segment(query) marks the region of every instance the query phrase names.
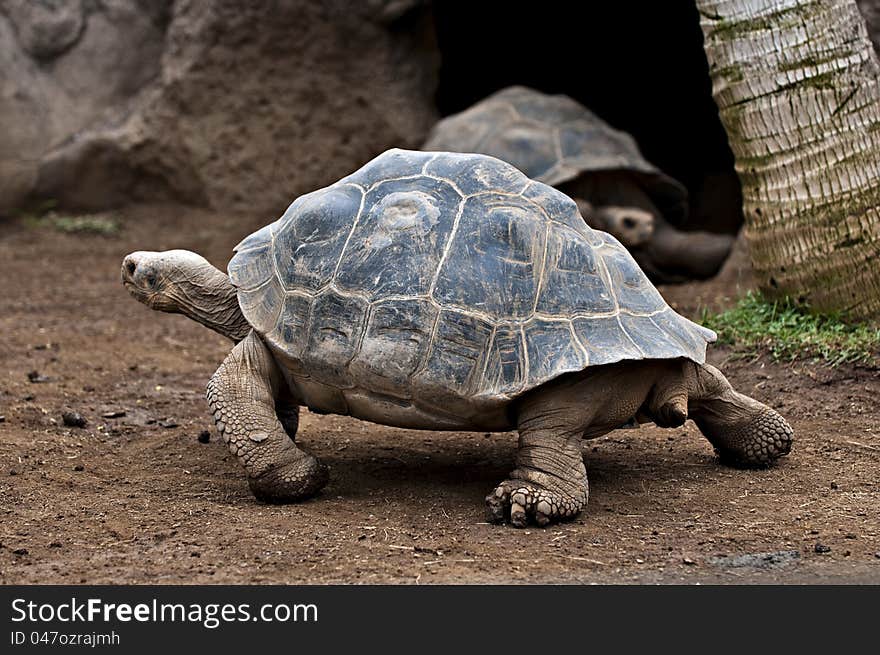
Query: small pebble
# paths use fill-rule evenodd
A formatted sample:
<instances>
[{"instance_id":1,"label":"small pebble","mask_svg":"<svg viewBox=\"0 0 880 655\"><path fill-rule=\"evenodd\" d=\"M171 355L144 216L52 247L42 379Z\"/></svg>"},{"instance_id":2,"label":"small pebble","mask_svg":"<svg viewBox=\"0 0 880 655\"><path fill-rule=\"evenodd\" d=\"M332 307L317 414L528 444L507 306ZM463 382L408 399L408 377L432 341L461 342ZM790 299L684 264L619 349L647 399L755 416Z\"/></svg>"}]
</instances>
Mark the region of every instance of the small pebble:
<instances>
[{"instance_id":1,"label":"small pebble","mask_svg":"<svg viewBox=\"0 0 880 655\"><path fill-rule=\"evenodd\" d=\"M79 472L84 471L84 465L80 464L78 464L73 467L73 470Z\"/></svg>"},{"instance_id":2,"label":"small pebble","mask_svg":"<svg viewBox=\"0 0 880 655\"><path fill-rule=\"evenodd\" d=\"M169 418L159 421L159 425L163 428L169 429L178 427L179 424L173 419Z\"/></svg>"},{"instance_id":3,"label":"small pebble","mask_svg":"<svg viewBox=\"0 0 880 655\"><path fill-rule=\"evenodd\" d=\"M0 415L0 423L6 422L5 421L5 417L4 415Z\"/></svg>"},{"instance_id":4,"label":"small pebble","mask_svg":"<svg viewBox=\"0 0 880 655\"><path fill-rule=\"evenodd\" d=\"M51 548L61 548L62 546L61 542L57 541L54 541L49 544L50 549Z\"/></svg>"},{"instance_id":5,"label":"small pebble","mask_svg":"<svg viewBox=\"0 0 880 655\"><path fill-rule=\"evenodd\" d=\"M13 549L13 554L16 555L21 555L21 556L30 554L27 548L19 548L14 550Z\"/></svg>"},{"instance_id":6,"label":"small pebble","mask_svg":"<svg viewBox=\"0 0 880 655\"><path fill-rule=\"evenodd\" d=\"M199 433L197 439L199 443L206 444L210 442L210 433L208 430L204 430Z\"/></svg>"},{"instance_id":7,"label":"small pebble","mask_svg":"<svg viewBox=\"0 0 880 655\"><path fill-rule=\"evenodd\" d=\"M70 411L62 413L62 418L64 425L71 427L83 428L87 425L87 421L80 413L73 411Z\"/></svg>"},{"instance_id":8,"label":"small pebble","mask_svg":"<svg viewBox=\"0 0 880 655\"><path fill-rule=\"evenodd\" d=\"M697 563L693 560L689 558L683 558L682 562L686 565L691 566L696 564Z\"/></svg>"},{"instance_id":9,"label":"small pebble","mask_svg":"<svg viewBox=\"0 0 880 655\"><path fill-rule=\"evenodd\" d=\"M126 416L126 410L115 410L113 411L106 412L101 415L105 418L120 418Z\"/></svg>"},{"instance_id":10,"label":"small pebble","mask_svg":"<svg viewBox=\"0 0 880 655\"><path fill-rule=\"evenodd\" d=\"M831 548L828 546L821 543L816 543L814 547L814 551L819 554L822 554L831 552Z\"/></svg>"},{"instance_id":11,"label":"small pebble","mask_svg":"<svg viewBox=\"0 0 880 655\"><path fill-rule=\"evenodd\" d=\"M830 488L834 490L837 490L839 487L837 483L835 482L831 482L830 484Z\"/></svg>"},{"instance_id":12,"label":"small pebble","mask_svg":"<svg viewBox=\"0 0 880 655\"><path fill-rule=\"evenodd\" d=\"M28 380L32 383L42 383L50 381L50 378L42 374L35 370L33 370L27 374Z\"/></svg>"}]
</instances>

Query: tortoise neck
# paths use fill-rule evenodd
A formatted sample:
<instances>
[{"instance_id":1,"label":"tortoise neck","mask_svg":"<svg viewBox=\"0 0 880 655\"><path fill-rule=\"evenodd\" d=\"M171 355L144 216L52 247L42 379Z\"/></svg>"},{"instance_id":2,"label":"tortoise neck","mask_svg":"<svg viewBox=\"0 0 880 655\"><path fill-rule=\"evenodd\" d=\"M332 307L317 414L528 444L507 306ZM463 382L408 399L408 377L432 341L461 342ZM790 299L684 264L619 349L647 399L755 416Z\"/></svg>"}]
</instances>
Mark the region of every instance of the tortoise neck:
<instances>
[{"instance_id":1,"label":"tortoise neck","mask_svg":"<svg viewBox=\"0 0 880 655\"><path fill-rule=\"evenodd\" d=\"M245 338L252 328L243 316L238 302L237 293L228 276L207 263L199 273L179 282L176 286L174 294L179 312L237 343Z\"/></svg>"}]
</instances>

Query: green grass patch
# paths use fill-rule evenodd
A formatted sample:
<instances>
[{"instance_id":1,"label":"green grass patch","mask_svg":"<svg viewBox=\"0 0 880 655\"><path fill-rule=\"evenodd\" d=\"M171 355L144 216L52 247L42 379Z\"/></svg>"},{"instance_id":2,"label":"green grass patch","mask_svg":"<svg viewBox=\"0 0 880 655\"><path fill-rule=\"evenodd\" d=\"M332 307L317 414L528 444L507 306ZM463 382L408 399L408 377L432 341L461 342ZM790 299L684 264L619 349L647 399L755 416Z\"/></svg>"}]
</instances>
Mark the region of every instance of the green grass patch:
<instances>
[{"instance_id":1,"label":"green grass patch","mask_svg":"<svg viewBox=\"0 0 880 655\"><path fill-rule=\"evenodd\" d=\"M116 219L110 216L102 214L95 214L93 215L71 216L59 216L49 217L52 227L59 231L69 233L80 233L97 234L107 236L118 234L120 228L119 223Z\"/></svg>"},{"instance_id":2,"label":"green grass patch","mask_svg":"<svg viewBox=\"0 0 880 655\"><path fill-rule=\"evenodd\" d=\"M51 207L31 212L23 213L21 217L25 224L32 228L50 228L64 233L79 234L92 234L106 236L112 236L118 234L120 230L120 223L115 217L102 213L78 215L68 215L54 211Z\"/></svg>"},{"instance_id":3,"label":"green grass patch","mask_svg":"<svg viewBox=\"0 0 880 655\"><path fill-rule=\"evenodd\" d=\"M776 301L765 299L761 294L749 291L732 309L719 313L703 312L702 323L718 333L720 343L728 344L741 353L755 355L766 352L775 360L818 359L834 366L846 363L880 366L880 328L863 324L845 323L839 315L824 315L811 313L807 308L788 299Z\"/></svg>"}]
</instances>

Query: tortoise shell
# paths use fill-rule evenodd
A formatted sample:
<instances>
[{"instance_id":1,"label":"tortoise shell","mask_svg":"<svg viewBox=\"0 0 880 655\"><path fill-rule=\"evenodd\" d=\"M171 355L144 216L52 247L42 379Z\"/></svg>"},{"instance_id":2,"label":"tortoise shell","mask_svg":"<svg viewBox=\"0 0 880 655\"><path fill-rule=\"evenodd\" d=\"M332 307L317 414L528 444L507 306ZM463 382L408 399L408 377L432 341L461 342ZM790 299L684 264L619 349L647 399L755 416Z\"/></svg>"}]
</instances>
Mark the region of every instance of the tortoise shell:
<instances>
[{"instance_id":1,"label":"tortoise shell","mask_svg":"<svg viewBox=\"0 0 880 655\"><path fill-rule=\"evenodd\" d=\"M643 189L668 221L679 225L687 214L687 192L682 185L645 160L632 136L613 128L582 105L566 95L548 95L526 87L514 86L499 91L464 111L441 120L436 124L423 147L427 151L474 152L493 156L512 164L532 179L556 186L592 172L615 171L631 176Z\"/></svg>"},{"instance_id":2,"label":"tortoise shell","mask_svg":"<svg viewBox=\"0 0 880 655\"><path fill-rule=\"evenodd\" d=\"M322 412L352 415L391 425L440 429L508 429L507 406L512 399L563 374L617 361L684 357L702 363L714 333L674 313L616 238L586 226L572 200L550 186L531 180L509 164L485 155L394 150L384 153L336 184L297 198L280 219L241 241L227 268L245 317L267 344L304 405Z\"/></svg>"}]
</instances>

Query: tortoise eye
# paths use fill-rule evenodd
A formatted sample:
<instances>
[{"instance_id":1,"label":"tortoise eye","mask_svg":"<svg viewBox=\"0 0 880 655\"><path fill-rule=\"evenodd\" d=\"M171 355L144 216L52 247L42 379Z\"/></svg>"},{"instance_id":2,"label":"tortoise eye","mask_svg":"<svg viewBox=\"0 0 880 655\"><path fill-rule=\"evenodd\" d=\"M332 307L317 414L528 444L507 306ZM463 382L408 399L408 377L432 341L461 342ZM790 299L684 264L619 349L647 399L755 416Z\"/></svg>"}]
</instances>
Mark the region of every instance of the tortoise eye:
<instances>
[{"instance_id":1,"label":"tortoise eye","mask_svg":"<svg viewBox=\"0 0 880 655\"><path fill-rule=\"evenodd\" d=\"M157 282L157 278L155 274L151 272L146 274L144 279L146 283L149 287L154 288Z\"/></svg>"}]
</instances>

